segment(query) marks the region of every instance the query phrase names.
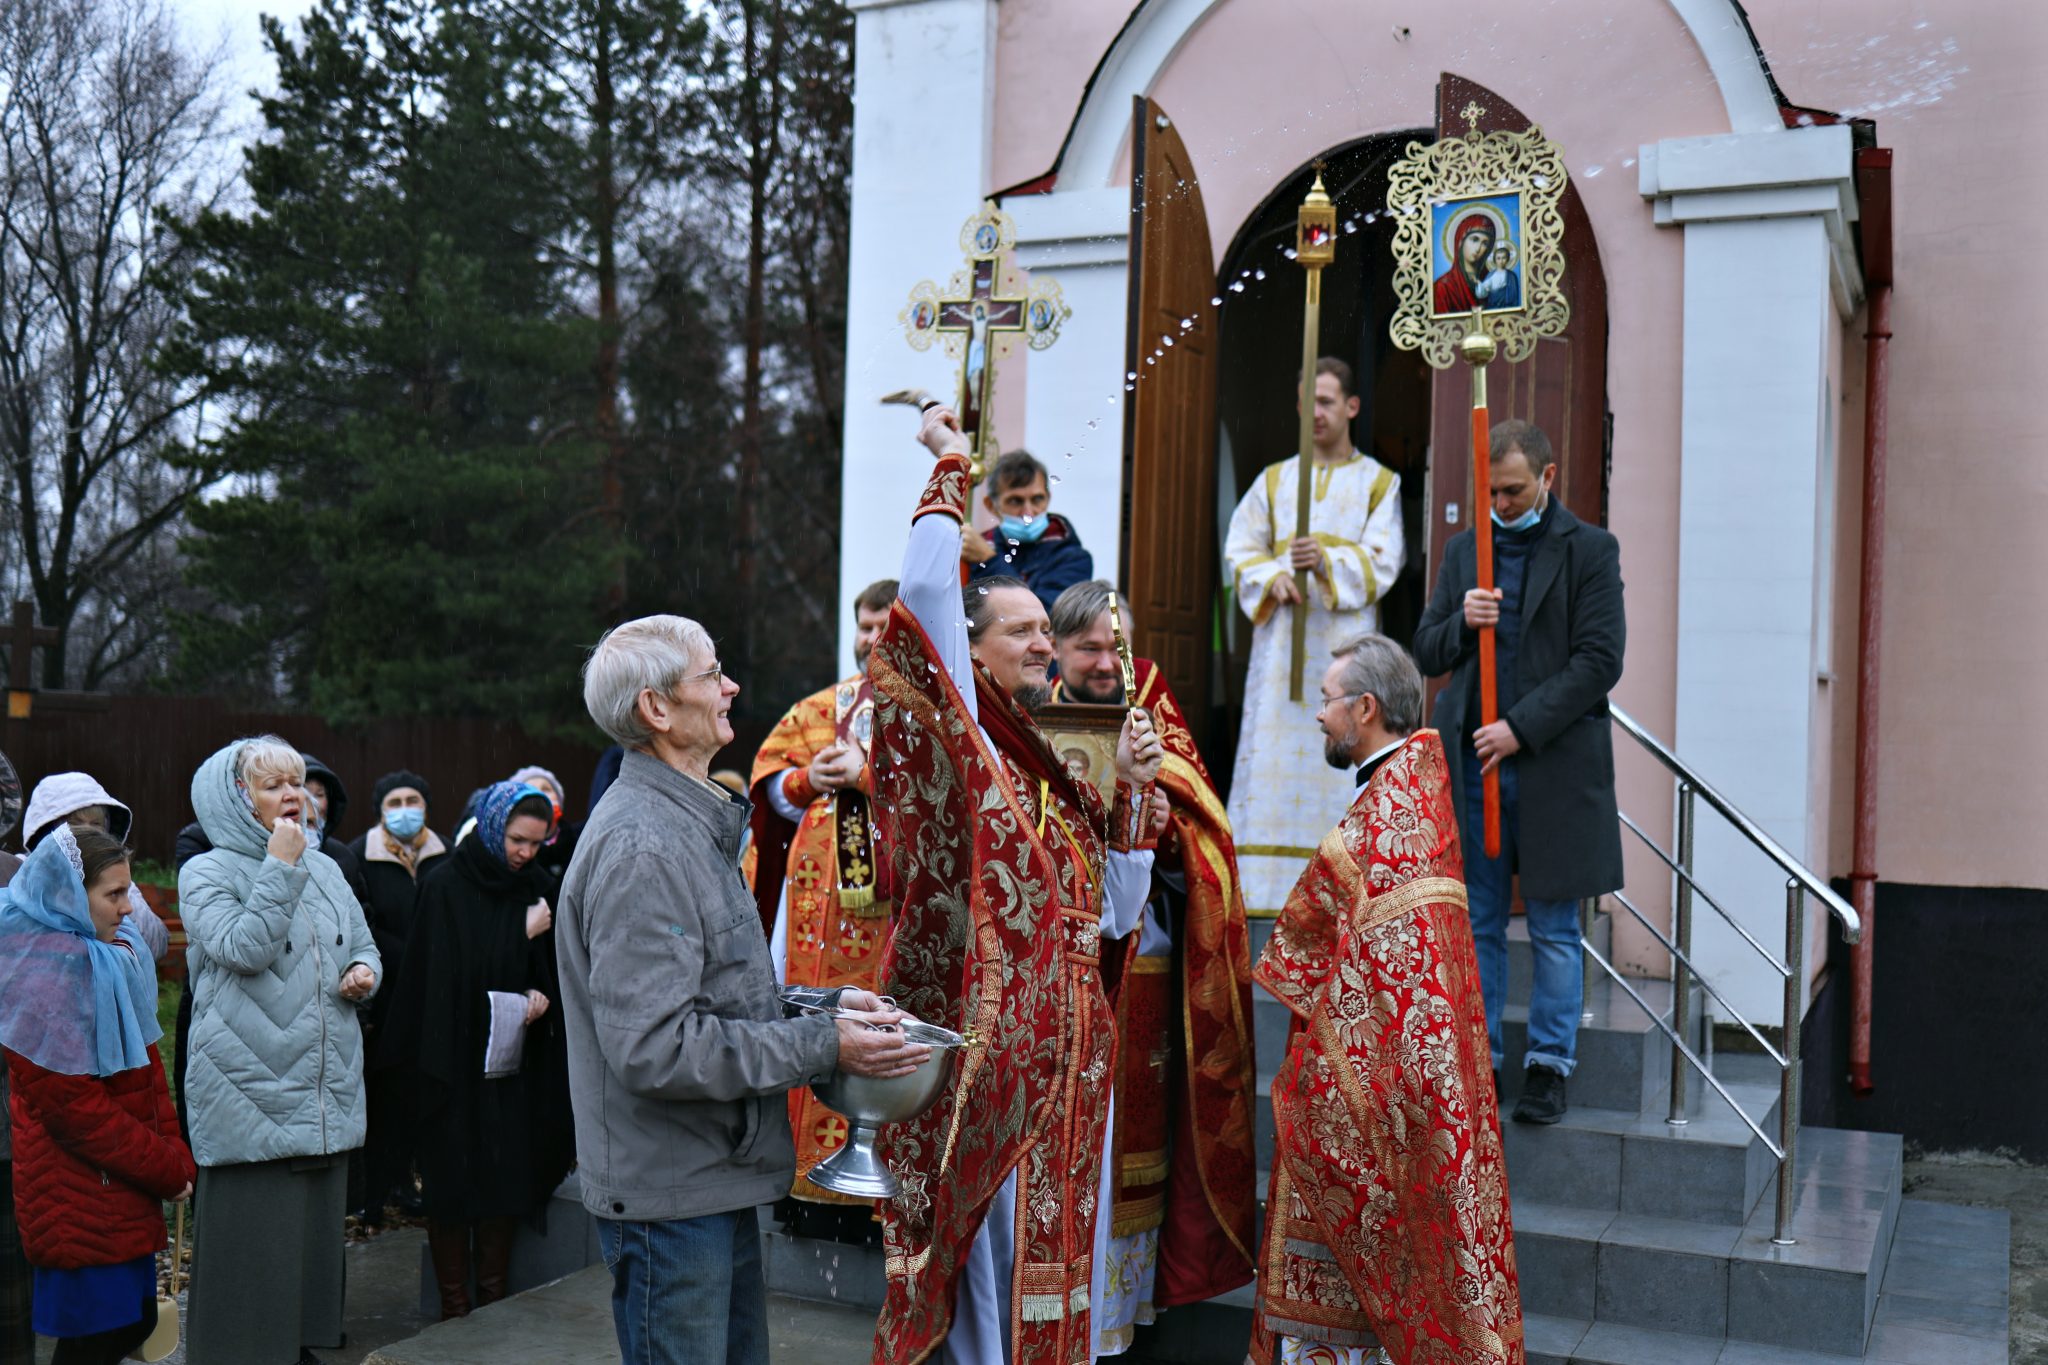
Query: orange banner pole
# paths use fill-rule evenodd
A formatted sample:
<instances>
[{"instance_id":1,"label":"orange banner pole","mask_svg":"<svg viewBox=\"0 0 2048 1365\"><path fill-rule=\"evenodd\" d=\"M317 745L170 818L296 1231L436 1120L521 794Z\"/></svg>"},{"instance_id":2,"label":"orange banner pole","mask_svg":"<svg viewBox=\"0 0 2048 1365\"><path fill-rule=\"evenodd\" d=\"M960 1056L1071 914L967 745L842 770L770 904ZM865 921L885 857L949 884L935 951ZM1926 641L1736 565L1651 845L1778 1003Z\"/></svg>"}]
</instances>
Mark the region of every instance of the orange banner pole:
<instances>
[{"instance_id":1,"label":"orange banner pole","mask_svg":"<svg viewBox=\"0 0 2048 1365\"><path fill-rule=\"evenodd\" d=\"M1495 342L1484 330L1482 310L1474 308L1471 331L1460 346L1464 358L1472 367L1472 411L1471 416L1475 555L1477 588L1490 593L1495 590L1490 481L1490 420L1486 384L1486 367L1495 354ZM1492 725L1498 718L1495 628L1488 626L1478 629L1481 725ZM1501 849L1499 771L1495 767L1483 775L1483 847L1488 858L1498 857Z\"/></svg>"}]
</instances>

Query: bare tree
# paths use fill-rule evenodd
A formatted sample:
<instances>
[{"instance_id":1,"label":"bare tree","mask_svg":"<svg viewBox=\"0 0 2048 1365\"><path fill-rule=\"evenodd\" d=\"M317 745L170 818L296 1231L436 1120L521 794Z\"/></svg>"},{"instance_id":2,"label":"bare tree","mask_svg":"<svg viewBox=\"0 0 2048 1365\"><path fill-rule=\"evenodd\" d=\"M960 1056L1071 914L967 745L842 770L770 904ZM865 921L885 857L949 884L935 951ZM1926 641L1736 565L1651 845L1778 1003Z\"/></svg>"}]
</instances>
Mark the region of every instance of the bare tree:
<instances>
[{"instance_id":1,"label":"bare tree","mask_svg":"<svg viewBox=\"0 0 2048 1365\"><path fill-rule=\"evenodd\" d=\"M43 686L98 685L154 655L168 627L167 597L176 583L173 542L181 513L209 476L170 459L200 419L197 388L165 378L153 364L175 323L189 256L167 222L216 202L227 184L215 146L223 111L204 62L184 50L160 0L7 0L0 4L0 458L12 496L6 587L31 595L42 621L61 633L44 657Z\"/></svg>"}]
</instances>

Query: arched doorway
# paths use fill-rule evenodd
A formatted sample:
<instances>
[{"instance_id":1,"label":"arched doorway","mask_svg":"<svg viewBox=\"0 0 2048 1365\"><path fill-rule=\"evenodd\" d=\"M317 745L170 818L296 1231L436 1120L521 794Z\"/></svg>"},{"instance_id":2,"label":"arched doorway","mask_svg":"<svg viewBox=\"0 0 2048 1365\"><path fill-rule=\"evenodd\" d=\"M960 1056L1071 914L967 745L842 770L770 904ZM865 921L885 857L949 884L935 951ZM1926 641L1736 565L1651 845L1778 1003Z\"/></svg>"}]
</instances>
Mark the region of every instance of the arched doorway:
<instances>
[{"instance_id":1,"label":"arched doorway","mask_svg":"<svg viewBox=\"0 0 2048 1365\"><path fill-rule=\"evenodd\" d=\"M1305 163L1272 189L1235 232L1213 285L1222 306L1212 313L1199 307L1206 231L1194 166L1165 112L1142 98L1135 101L1134 218L1130 370L1157 369L1128 390L1122 578L1138 600L1140 650L1168 662L1214 774L1232 771L1250 639L1248 624L1222 591L1214 548L1238 500L1265 466L1294 452L1303 288L1300 269L1288 258L1298 207L1316 172ZM1447 539L1468 524L1474 505L1466 438L1470 378L1462 366L1438 372L1387 339L1392 309L1392 226L1384 215L1387 170L1413 142L1463 132L1462 109L1478 104L1481 130L1527 128L1530 121L1502 97L1456 74L1443 73L1437 87L1438 126L1367 136L1327 150L1320 156L1342 233L1336 262L1323 273L1322 350L1352 365L1362 397L1353 444L1400 474L1407 556L1402 573L1381 601L1381 629L1405 645L1412 639ZM1605 524L1608 447L1605 278L1588 216L1574 187L1563 198L1570 326L1519 364L1496 363L1489 372L1492 416L1535 421L1549 433L1560 458L1559 494L1581 519ZM1191 429L1214 394L1214 444ZM1151 336L1183 317L1178 343Z\"/></svg>"},{"instance_id":2,"label":"arched doorway","mask_svg":"<svg viewBox=\"0 0 2048 1365\"><path fill-rule=\"evenodd\" d=\"M1343 359L1355 373L1362 407L1351 432L1354 445L1399 474L1409 555L1400 577L1381 599L1382 630L1404 642L1411 638L1428 589L1421 544L1426 512L1432 372L1416 353L1395 349L1386 334L1393 307L1391 242L1394 228L1384 215L1387 171L1412 141L1434 138L1423 128L1362 139L1325 152L1323 180L1337 209L1340 237L1336 261L1322 273L1322 352ZM1285 253L1293 245L1298 208L1316 176L1313 165L1300 167L1273 190L1233 237L1219 272L1222 315L1219 333L1219 511L1223 522L1266 466L1295 453L1303 296L1303 273ZM1234 747L1250 638L1249 624L1233 606L1223 636L1230 660L1223 670L1229 710L1214 739Z\"/></svg>"}]
</instances>

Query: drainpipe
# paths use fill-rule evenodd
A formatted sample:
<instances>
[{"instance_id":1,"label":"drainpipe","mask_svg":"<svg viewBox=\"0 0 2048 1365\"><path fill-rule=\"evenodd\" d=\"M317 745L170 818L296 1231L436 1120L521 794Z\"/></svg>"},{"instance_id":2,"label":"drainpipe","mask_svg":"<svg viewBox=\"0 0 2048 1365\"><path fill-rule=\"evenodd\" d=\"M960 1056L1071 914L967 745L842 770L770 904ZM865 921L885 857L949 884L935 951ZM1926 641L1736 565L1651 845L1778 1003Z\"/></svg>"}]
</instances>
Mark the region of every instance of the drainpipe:
<instances>
[{"instance_id":1,"label":"drainpipe","mask_svg":"<svg viewBox=\"0 0 2048 1365\"><path fill-rule=\"evenodd\" d=\"M1873 1091L1870 1053L1878 801L1880 665L1888 426L1887 411L1892 280L1890 173L1892 149L1867 147L1856 152L1867 301L1862 528L1860 558L1854 805L1851 899L1863 925L1862 938L1852 951L1850 1082L1853 1093L1865 1096Z\"/></svg>"}]
</instances>

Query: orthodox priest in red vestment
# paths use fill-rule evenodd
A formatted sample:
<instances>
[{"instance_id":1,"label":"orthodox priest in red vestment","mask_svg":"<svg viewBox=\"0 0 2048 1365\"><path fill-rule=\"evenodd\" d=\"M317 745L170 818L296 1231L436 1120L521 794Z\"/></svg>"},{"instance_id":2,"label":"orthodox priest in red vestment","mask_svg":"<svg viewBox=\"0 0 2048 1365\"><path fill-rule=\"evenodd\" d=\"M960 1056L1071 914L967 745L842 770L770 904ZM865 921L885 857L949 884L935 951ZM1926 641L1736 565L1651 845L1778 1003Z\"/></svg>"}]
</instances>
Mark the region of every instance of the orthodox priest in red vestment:
<instances>
[{"instance_id":1,"label":"orthodox priest in red vestment","mask_svg":"<svg viewBox=\"0 0 2048 1365\"><path fill-rule=\"evenodd\" d=\"M761 914L778 983L822 988L851 987L877 992L891 901L881 858L872 846L870 747L874 705L866 664L898 592L895 580L882 580L866 588L855 601L857 673L798 702L779 720L757 754L749 784L752 836L742 864ZM791 1193L797 1200L872 1208L874 1201L828 1192L807 1180L809 1171L844 1145L849 1132L845 1119L822 1104L807 1086L789 1091L788 1104L798 1169Z\"/></svg>"},{"instance_id":2,"label":"orthodox priest in red vestment","mask_svg":"<svg viewBox=\"0 0 2048 1365\"><path fill-rule=\"evenodd\" d=\"M869 665L876 692L875 803L899 898L882 977L903 1010L971 1035L936 1103L915 1120L884 1126L877 1146L903 1186L882 1208L888 1285L873 1353L876 1365L914 1365L938 1355L964 1365L1085 1365L1094 1357L1089 1294L1097 1239L1115 1035L1111 996L1122 954L1103 955L1102 937L1125 937L1140 911L1151 862L1119 872L1139 828L1131 794L1157 777L1161 749L1148 722L1132 716L1119 743L1119 796L1113 808L1068 772L1028 713L1049 698L1050 635L1043 607L1024 584L976 583L965 611L957 578L958 539L970 483L965 447L949 410L933 408L920 438L941 457L914 515L897 604Z\"/></svg>"},{"instance_id":3,"label":"orthodox priest in red vestment","mask_svg":"<svg viewBox=\"0 0 2048 1365\"><path fill-rule=\"evenodd\" d=\"M1435 731L1419 730L1423 686L1412 659L1385 637L1368 634L1342 650L1323 678L1320 720L1332 766L1358 766L1359 796L1294 888L1253 975L1297 1016L1286 1059L1272 1087L1276 1140L1251 1359L1361 1361L1375 1339L1398 1365L1519 1365L1526 1359L1499 1121L1444 750Z\"/></svg>"},{"instance_id":4,"label":"orthodox priest in red vestment","mask_svg":"<svg viewBox=\"0 0 2048 1365\"><path fill-rule=\"evenodd\" d=\"M1155 864L1136 954L1128 960L1117 1002L1118 1044L1113 1152L1114 1233L1096 1307L1099 1353L1110 1356L1129 1347L1134 1326L1155 1320L1155 1310L1212 1299L1253 1278L1257 1181L1253 1121L1254 1081L1248 937L1234 844L1225 812L1173 691L1153 660L1135 659L1136 698L1159 734L1166 753L1154 797ZM1053 700L1089 704L1125 704L1124 683L1108 607L1113 587L1094 579L1066 589L1050 612L1060 672ZM1136 628L1128 605L1118 600L1126 631Z\"/></svg>"}]
</instances>

